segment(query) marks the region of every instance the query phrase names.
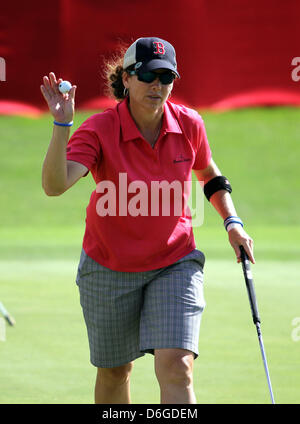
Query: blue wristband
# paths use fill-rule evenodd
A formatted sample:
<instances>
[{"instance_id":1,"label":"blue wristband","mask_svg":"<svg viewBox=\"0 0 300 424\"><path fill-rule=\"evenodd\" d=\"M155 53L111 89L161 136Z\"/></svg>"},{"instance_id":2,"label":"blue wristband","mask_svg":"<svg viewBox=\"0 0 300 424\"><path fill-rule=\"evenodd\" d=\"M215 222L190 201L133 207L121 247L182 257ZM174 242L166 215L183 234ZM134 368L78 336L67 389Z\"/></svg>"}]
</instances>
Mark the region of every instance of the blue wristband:
<instances>
[{"instance_id":1,"label":"blue wristband","mask_svg":"<svg viewBox=\"0 0 300 424\"><path fill-rule=\"evenodd\" d=\"M53 123L56 125L65 127L69 127L73 125L73 121L72 121L68 123L61 123L54 120Z\"/></svg>"},{"instance_id":2,"label":"blue wristband","mask_svg":"<svg viewBox=\"0 0 300 424\"><path fill-rule=\"evenodd\" d=\"M235 216L228 216L224 221L224 226L227 232L228 230L228 226L231 224L238 224L242 226L243 228L243 223L241 219L239 217Z\"/></svg>"}]
</instances>

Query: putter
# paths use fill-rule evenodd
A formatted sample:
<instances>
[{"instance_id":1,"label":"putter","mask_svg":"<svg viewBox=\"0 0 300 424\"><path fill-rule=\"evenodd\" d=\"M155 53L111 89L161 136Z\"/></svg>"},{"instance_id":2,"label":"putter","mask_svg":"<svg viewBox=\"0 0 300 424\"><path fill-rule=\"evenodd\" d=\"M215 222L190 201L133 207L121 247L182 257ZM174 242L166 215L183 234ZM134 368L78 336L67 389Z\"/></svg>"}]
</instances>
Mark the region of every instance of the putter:
<instances>
[{"instance_id":1,"label":"putter","mask_svg":"<svg viewBox=\"0 0 300 424\"><path fill-rule=\"evenodd\" d=\"M13 326L15 325L15 321L14 318L11 317L8 312L5 308L3 304L0 301L0 312L1 312L8 323L9 325Z\"/></svg>"},{"instance_id":2,"label":"putter","mask_svg":"<svg viewBox=\"0 0 300 424\"><path fill-rule=\"evenodd\" d=\"M244 246L240 246L241 258L243 271L246 285L252 313L253 321L256 327L258 337L259 341L262 358L267 379L269 390L271 398L272 404L275 404L275 402L271 383L265 351L262 336L260 325L261 321L259 315L255 291L254 287L252 274L250 266L250 262L248 257L243 247Z\"/></svg>"}]
</instances>

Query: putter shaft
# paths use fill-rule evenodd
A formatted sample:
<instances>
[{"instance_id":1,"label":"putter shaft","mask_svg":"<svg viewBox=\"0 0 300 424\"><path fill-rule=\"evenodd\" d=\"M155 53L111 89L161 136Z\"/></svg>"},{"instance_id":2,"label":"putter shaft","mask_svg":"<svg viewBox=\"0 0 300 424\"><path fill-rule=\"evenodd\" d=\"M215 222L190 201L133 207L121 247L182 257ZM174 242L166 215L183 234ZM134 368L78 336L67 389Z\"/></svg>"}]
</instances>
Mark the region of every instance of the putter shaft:
<instances>
[{"instance_id":1,"label":"putter shaft","mask_svg":"<svg viewBox=\"0 0 300 424\"><path fill-rule=\"evenodd\" d=\"M263 340L260 327L260 323L256 323L256 327L259 341L260 348L264 366L265 372L267 379L269 390L270 395L272 403L273 404L275 404L275 402L272 387L270 376L268 368L267 360L264 347Z\"/></svg>"},{"instance_id":2,"label":"putter shaft","mask_svg":"<svg viewBox=\"0 0 300 424\"><path fill-rule=\"evenodd\" d=\"M271 383L265 351L262 336L260 325L261 320L259 315L254 286L252 274L249 259L242 245L240 247L242 264L244 276L248 294L250 304L252 313L253 321L256 327L258 336L261 353L268 384L271 399L273 405L275 402Z\"/></svg>"}]
</instances>

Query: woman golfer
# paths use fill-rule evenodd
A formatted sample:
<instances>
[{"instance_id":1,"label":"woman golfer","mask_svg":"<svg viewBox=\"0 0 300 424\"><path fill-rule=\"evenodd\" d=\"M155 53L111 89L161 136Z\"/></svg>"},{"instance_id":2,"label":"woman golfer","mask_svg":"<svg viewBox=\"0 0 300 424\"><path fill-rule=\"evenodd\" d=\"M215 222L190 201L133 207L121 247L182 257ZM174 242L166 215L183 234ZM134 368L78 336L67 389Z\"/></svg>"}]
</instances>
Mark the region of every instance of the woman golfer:
<instances>
[{"instance_id":1,"label":"woman golfer","mask_svg":"<svg viewBox=\"0 0 300 424\"><path fill-rule=\"evenodd\" d=\"M191 222L191 215L186 204L188 191L186 182L191 182L192 169L199 181L203 181L205 194L222 218L238 261L240 257L239 245L243 245L250 259L254 263L252 239L246 234L230 197L231 187L212 159L203 121L196 111L169 101L174 82L179 77L174 47L160 38L139 38L129 47L124 56L108 73L109 86L118 102L115 107L91 116L69 138L74 112L75 85L67 95L59 92L58 85L62 80L51 73L43 78L42 93L54 118L53 135L43 164L42 183L45 193L50 196L60 196L81 178L91 172L96 185L87 208L86 226L77 277L81 303L88 334L91 362L97 369L95 403L130 403L130 375L134 360L148 352L154 355L156 377L159 383L162 403L196 403L193 387L193 363L198 354L198 342L201 315L205 305L203 294L203 276L204 254L196 248Z\"/></svg>"}]
</instances>

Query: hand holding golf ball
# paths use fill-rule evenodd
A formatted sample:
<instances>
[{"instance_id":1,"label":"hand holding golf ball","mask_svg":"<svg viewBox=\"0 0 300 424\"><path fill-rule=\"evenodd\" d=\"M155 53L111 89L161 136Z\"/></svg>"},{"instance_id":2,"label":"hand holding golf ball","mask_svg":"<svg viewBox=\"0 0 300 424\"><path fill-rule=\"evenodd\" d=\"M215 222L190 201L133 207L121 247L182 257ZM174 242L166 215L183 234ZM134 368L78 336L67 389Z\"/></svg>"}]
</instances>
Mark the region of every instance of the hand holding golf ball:
<instances>
[{"instance_id":1,"label":"hand holding golf ball","mask_svg":"<svg viewBox=\"0 0 300 424\"><path fill-rule=\"evenodd\" d=\"M64 81L60 82L58 87L60 92L63 94L67 93L71 90L72 86L72 84L68 81Z\"/></svg>"},{"instance_id":2,"label":"hand holding golf ball","mask_svg":"<svg viewBox=\"0 0 300 424\"><path fill-rule=\"evenodd\" d=\"M60 78L57 79L54 73L50 71L49 77L45 75L43 78L43 83L40 87L42 94L48 105L50 112L54 118L55 121L62 123L70 123L73 119L75 107L75 96L76 86L67 81Z\"/></svg>"}]
</instances>

